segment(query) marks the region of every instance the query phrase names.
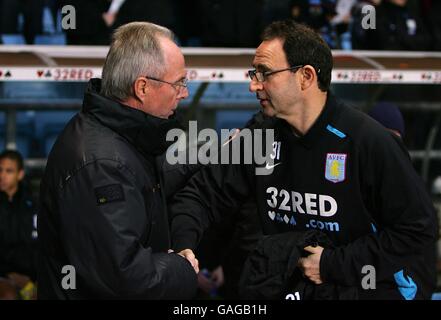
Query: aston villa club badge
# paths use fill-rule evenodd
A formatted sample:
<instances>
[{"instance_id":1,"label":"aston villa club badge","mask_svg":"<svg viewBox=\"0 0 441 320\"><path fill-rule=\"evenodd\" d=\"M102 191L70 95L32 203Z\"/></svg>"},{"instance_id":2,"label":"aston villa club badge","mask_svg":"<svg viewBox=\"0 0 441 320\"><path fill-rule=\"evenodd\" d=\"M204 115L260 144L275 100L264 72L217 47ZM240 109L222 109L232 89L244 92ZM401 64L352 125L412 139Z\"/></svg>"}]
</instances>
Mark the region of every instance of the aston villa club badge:
<instances>
[{"instance_id":1,"label":"aston villa club badge","mask_svg":"<svg viewBox=\"0 0 441 320\"><path fill-rule=\"evenodd\" d=\"M334 183L338 183L344 181L346 176L346 164L347 154L333 153L328 153L326 158L325 177L328 181L330 181Z\"/></svg>"}]
</instances>

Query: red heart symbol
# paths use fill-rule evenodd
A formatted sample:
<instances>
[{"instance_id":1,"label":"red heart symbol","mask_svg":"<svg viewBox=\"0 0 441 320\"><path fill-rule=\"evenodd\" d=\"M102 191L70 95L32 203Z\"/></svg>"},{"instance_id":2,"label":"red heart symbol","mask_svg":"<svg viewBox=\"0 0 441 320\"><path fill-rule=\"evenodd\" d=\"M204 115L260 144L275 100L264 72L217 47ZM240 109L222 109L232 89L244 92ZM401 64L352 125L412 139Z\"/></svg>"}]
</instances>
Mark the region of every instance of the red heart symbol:
<instances>
[{"instance_id":1,"label":"red heart symbol","mask_svg":"<svg viewBox=\"0 0 441 320\"><path fill-rule=\"evenodd\" d=\"M0 69L0 78L3 74L3 73Z\"/></svg>"},{"instance_id":2,"label":"red heart symbol","mask_svg":"<svg viewBox=\"0 0 441 320\"><path fill-rule=\"evenodd\" d=\"M41 77L42 76L44 72L39 70L38 72L37 70L38 77Z\"/></svg>"}]
</instances>

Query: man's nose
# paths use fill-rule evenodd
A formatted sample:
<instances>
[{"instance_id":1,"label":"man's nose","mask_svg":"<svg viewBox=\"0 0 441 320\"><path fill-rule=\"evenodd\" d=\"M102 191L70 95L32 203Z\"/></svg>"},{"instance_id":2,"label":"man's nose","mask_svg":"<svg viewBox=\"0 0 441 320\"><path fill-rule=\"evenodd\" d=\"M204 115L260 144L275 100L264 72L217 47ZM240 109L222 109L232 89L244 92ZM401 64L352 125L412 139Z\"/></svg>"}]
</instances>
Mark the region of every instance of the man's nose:
<instances>
[{"instance_id":1,"label":"man's nose","mask_svg":"<svg viewBox=\"0 0 441 320\"><path fill-rule=\"evenodd\" d=\"M258 91L263 89L263 83L255 80L251 80L249 87L249 91L254 93Z\"/></svg>"},{"instance_id":2,"label":"man's nose","mask_svg":"<svg viewBox=\"0 0 441 320\"><path fill-rule=\"evenodd\" d=\"M179 98L182 99L186 99L189 95L188 87L184 87L180 90L179 94Z\"/></svg>"}]
</instances>

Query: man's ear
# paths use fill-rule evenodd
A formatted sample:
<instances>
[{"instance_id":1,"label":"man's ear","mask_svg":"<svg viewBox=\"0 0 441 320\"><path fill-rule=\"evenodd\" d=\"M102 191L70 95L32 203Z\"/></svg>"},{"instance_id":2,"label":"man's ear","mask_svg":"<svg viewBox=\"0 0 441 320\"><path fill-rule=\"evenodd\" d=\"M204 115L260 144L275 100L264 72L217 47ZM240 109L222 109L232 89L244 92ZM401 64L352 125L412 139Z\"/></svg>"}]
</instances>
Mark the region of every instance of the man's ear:
<instances>
[{"instance_id":1,"label":"man's ear","mask_svg":"<svg viewBox=\"0 0 441 320\"><path fill-rule=\"evenodd\" d=\"M314 83L315 82L317 82L317 75L315 69L310 65L306 65L301 69L302 75L302 81L301 86L302 84L302 89L305 90L311 87Z\"/></svg>"},{"instance_id":2,"label":"man's ear","mask_svg":"<svg viewBox=\"0 0 441 320\"><path fill-rule=\"evenodd\" d=\"M23 180L25 174L23 169L20 169L18 175L18 180L21 181Z\"/></svg>"},{"instance_id":3,"label":"man's ear","mask_svg":"<svg viewBox=\"0 0 441 320\"><path fill-rule=\"evenodd\" d=\"M145 99L149 88L148 89L148 84L146 79L142 77L138 77L135 81L134 86L134 97L136 97L139 101L144 102Z\"/></svg>"}]
</instances>

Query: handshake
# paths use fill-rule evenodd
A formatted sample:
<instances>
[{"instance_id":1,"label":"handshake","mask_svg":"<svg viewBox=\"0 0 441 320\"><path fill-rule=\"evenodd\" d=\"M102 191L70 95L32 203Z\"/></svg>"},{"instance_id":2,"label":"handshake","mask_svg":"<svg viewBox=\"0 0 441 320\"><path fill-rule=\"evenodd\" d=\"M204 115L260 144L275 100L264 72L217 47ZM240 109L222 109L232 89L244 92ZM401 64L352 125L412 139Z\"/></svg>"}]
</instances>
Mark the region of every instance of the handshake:
<instances>
[{"instance_id":1,"label":"handshake","mask_svg":"<svg viewBox=\"0 0 441 320\"><path fill-rule=\"evenodd\" d=\"M199 272L199 263L191 249L185 249L176 254L181 256L189 261L197 275ZM169 248L168 253L172 253L174 252L171 248L170 250Z\"/></svg>"}]
</instances>

